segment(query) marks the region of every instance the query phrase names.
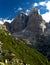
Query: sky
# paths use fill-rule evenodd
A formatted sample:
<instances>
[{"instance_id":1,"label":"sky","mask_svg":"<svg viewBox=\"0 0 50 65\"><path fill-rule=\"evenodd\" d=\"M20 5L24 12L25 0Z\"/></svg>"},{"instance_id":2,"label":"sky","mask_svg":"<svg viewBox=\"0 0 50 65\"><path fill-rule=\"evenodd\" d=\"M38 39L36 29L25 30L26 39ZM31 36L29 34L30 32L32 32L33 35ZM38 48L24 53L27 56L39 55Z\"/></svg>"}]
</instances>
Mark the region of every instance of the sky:
<instances>
[{"instance_id":1,"label":"sky","mask_svg":"<svg viewBox=\"0 0 50 65\"><path fill-rule=\"evenodd\" d=\"M10 23L20 12L25 12L23 13L28 14L32 8L36 7L36 9L37 7L39 11L45 21L48 22L50 21L50 0L0 0L0 23L2 23L6 21Z\"/></svg>"}]
</instances>

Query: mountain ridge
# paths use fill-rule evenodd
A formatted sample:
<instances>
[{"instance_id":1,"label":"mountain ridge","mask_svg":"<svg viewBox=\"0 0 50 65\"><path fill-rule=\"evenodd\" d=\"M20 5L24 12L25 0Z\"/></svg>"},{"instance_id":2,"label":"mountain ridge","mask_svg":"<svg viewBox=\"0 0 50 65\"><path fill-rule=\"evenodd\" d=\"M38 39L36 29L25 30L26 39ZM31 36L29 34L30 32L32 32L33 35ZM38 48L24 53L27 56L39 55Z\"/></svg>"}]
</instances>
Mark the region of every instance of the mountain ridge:
<instances>
[{"instance_id":1,"label":"mountain ridge","mask_svg":"<svg viewBox=\"0 0 50 65\"><path fill-rule=\"evenodd\" d=\"M34 48L41 52L43 54L50 60L50 47L49 49L50 44L49 46L50 40L49 42L50 38L50 24L45 22L45 20L43 20L42 16L38 13L38 9L34 8L27 17L25 14L21 13L15 18L14 19L10 24L6 24L5 22L5 25L10 32L12 36L15 36L13 37L18 38L25 42L25 43L27 45L32 48ZM27 40L31 42L29 43L26 42ZM48 46L47 44L48 42ZM46 48L47 48L47 49L46 50ZM43 49L44 49L44 50L43 51ZM49 50L49 51L48 52L48 50ZM46 52L45 53L45 51L46 51Z\"/></svg>"}]
</instances>

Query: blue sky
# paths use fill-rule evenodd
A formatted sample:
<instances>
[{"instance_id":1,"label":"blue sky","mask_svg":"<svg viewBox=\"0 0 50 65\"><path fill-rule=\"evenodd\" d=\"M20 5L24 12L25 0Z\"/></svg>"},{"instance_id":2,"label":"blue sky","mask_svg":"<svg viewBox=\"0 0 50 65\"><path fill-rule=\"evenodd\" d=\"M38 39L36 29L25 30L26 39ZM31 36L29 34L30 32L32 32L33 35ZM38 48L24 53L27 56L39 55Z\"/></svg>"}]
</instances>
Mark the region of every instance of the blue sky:
<instances>
[{"instance_id":1,"label":"blue sky","mask_svg":"<svg viewBox=\"0 0 50 65\"><path fill-rule=\"evenodd\" d=\"M12 20L13 18L17 16L17 14L20 14L18 13L23 12L28 13L33 7L37 7L40 12L42 15L43 17L44 15L45 14L49 12L50 14L50 11L48 7L47 9L48 5L45 5L49 3L48 2L50 3L50 0L0 0L0 22L4 20Z\"/></svg>"}]
</instances>

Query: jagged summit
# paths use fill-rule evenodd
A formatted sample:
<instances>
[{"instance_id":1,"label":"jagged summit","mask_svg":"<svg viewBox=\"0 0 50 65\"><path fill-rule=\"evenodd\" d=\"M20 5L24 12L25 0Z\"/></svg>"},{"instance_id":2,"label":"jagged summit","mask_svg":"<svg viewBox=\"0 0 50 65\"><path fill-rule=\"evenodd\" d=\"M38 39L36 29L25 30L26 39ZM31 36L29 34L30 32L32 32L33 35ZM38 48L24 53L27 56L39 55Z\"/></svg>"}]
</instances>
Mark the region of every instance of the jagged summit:
<instances>
[{"instance_id":1,"label":"jagged summit","mask_svg":"<svg viewBox=\"0 0 50 65\"><path fill-rule=\"evenodd\" d=\"M38 9L37 8L33 8L30 13L30 14L35 16L39 14Z\"/></svg>"},{"instance_id":2,"label":"jagged summit","mask_svg":"<svg viewBox=\"0 0 50 65\"><path fill-rule=\"evenodd\" d=\"M34 9L33 8L28 16L26 15L22 12L17 16L16 16L12 22L11 23L11 28L10 29L11 33L18 32L20 32L24 30L25 29L32 31L30 32L34 32L38 31L39 27L40 29L40 24L43 20L42 16L40 14L39 16L38 10L39 9L35 8ZM35 28L36 28L36 29L35 30Z\"/></svg>"},{"instance_id":3,"label":"jagged summit","mask_svg":"<svg viewBox=\"0 0 50 65\"><path fill-rule=\"evenodd\" d=\"M22 13L21 13L11 22L11 31L14 32L19 32L23 30L26 26L28 17L24 14Z\"/></svg>"},{"instance_id":4,"label":"jagged summit","mask_svg":"<svg viewBox=\"0 0 50 65\"><path fill-rule=\"evenodd\" d=\"M42 17L39 13L37 8L33 8L35 9L32 9L30 14L29 17L28 23L27 26L27 30L29 30L34 33L34 34L38 32L38 33L43 31L41 30L40 25L43 21L43 18Z\"/></svg>"}]
</instances>

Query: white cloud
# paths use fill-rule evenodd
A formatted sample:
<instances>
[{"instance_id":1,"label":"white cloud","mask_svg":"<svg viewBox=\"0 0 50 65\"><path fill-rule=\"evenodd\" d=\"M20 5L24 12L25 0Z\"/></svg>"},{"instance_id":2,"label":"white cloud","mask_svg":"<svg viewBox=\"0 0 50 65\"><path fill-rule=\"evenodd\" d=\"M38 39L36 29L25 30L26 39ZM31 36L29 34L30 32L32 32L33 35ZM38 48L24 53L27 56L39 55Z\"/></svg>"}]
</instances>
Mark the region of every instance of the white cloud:
<instances>
[{"instance_id":1,"label":"white cloud","mask_svg":"<svg viewBox=\"0 0 50 65\"><path fill-rule=\"evenodd\" d=\"M30 12L29 8L28 10L27 8L26 12Z\"/></svg>"},{"instance_id":2,"label":"white cloud","mask_svg":"<svg viewBox=\"0 0 50 65\"><path fill-rule=\"evenodd\" d=\"M0 24L3 24L3 18L0 18Z\"/></svg>"},{"instance_id":3,"label":"white cloud","mask_svg":"<svg viewBox=\"0 0 50 65\"><path fill-rule=\"evenodd\" d=\"M46 12L45 14L42 14L43 19L47 22L49 22L50 20L50 12Z\"/></svg>"},{"instance_id":4,"label":"white cloud","mask_svg":"<svg viewBox=\"0 0 50 65\"><path fill-rule=\"evenodd\" d=\"M47 4L44 2L38 2L40 3L38 4L43 6Z\"/></svg>"},{"instance_id":5,"label":"white cloud","mask_svg":"<svg viewBox=\"0 0 50 65\"><path fill-rule=\"evenodd\" d=\"M0 24L3 24L3 21L0 20Z\"/></svg>"},{"instance_id":6,"label":"white cloud","mask_svg":"<svg viewBox=\"0 0 50 65\"><path fill-rule=\"evenodd\" d=\"M48 10L50 11L50 2L49 0L46 4Z\"/></svg>"},{"instance_id":7,"label":"white cloud","mask_svg":"<svg viewBox=\"0 0 50 65\"><path fill-rule=\"evenodd\" d=\"M27 9L25 14L28 15L29 15L30 10L28 9Z\"/></svg>"},{"instance_id":8,"label":"white cloud","mask_svg":"<svg viewBox=\"0 0 50 65\"><path fill-rule=\"evenodd\" d=\"M13 20L14 19L11 20L0 18L0 24L5 24L3 23L7 22L11 23Z\"/></svg>"},{"instance_id":9,"label":"white cloud","mask_svg":"<svg viewBox=\"0 0 50 65\"><path fill-rule=\"evenodd\" d=\"M38 6L38 3L34 3L33 6L34 7Z\"/></svg>"},{"instance_id":10,"label":"white cloud","mask_svg":"<svg viewBox=\"0 0 50 65\"><path fill-rule=\"evenodd\" d=\"M19 11L24 9L20 7L18 9Z\"/></svg>"},{"instance_id":11,"label":"white cloud","mask_svg":"<svg viewBox=\"0 0 50 65\"><path fill-rule=\"evenodd\" d=\"M11 23L13 20L14 19L10 20L5 19L3 20L5 24L5 22L7 22Z\"/></svg>"},{"instance_id":12,"label":"white cloud","mask_svg":"<svg viewBox=\"0 0 50 65\"><path fill-rule=\"evenodd\" d=\"M49 22L50 20L50 1L48 1L48 3L47 1L45 5L47 10L49 10L49 12L47 12L44 14L42 14L43 19L47 22Z\"/></svg>"}]
</instances>

